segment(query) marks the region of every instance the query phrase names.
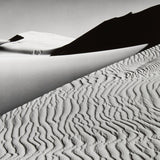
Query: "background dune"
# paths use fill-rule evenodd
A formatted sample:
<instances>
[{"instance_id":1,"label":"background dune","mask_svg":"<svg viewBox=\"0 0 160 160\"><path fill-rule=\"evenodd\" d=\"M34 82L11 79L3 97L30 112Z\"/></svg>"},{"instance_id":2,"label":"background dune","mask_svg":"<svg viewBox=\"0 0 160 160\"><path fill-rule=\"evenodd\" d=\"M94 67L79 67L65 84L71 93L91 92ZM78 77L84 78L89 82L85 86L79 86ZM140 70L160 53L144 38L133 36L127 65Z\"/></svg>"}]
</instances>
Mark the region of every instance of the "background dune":
<instances>
[{"instance_id":1,"label":"background dune","mask_svg":"<svg viewBox=\"0 0 160 160\"><path fill-rule=\"evenodd\" d=\"M31 50L29 51L38 50L42 50L51 49L55 48L60 47L69 43L73 41L74 39L74 38L62 36L60 35L49 33L44 32L28 31L29 32L20 33L14 36L9 38L8 42L10 43L6 43L5 43L0 46L0 52L3 48L4 47L7 51L7 49L11 51L10 52L14 51L13 52L18 51L23 54L23 51ZM17 36L21 36L22 39L13 41L13 43L10 39L14 39ZM2 40L2 43L6 41L8 40ZM33 52L29 53L32 54L32 53ZM8 55L8 54L9 53L5 54ZM3 54L2 52L1 55Z\"/></svg>"},{"instance_id":2,"label":"background dune","mask_svg":"<svg viewBox=\"0 0 160 160\"><path fill-rule=\"evenodd\" d=\"M120 17L115 17L111 19L107 20L100 24L95 27L76 39L70 43L61 47L52 50L51 55L59 55L76 54L89 52L106 50L113 49L128 47L133 46L145 44L149 44L150 47L159 44L160 42L159 38L160 36L159 30L160 26L159 21L158 23L157 18L159 18L160 12L160 5L156 5L156 6L151 7L141 11L137 13L129 13L124 16Z\"/></svg>"},{"instance_id":3,"label":"background dune","mask_svg":"<svg viewBox=\"0 0 160 160\"><path fill-rule=\"evenodd\" d=\"M119 49L115 50L111 50L100 52L93 52L88 54L84 54L65 56L57 56L53 57L45 56L38 56L19 54L14 53L10 52L0 52L0 71L1 75L0 82L0 86L1 90L0 95L0 114L2 114L25 103L50 91L65 84L96 70L103 68L103 67L123 59L136 53L147 45L141 45L128 48ZM67 43L70 39L56 35L42 33L32 32L23 33L24 39L16 42L6 44L3 46L13 49L28 49L33 48L35 49L40 47L47 48L59 45L59 43ZM56 37L60 37L59 39Z\"/></svg>"}]
</instances>

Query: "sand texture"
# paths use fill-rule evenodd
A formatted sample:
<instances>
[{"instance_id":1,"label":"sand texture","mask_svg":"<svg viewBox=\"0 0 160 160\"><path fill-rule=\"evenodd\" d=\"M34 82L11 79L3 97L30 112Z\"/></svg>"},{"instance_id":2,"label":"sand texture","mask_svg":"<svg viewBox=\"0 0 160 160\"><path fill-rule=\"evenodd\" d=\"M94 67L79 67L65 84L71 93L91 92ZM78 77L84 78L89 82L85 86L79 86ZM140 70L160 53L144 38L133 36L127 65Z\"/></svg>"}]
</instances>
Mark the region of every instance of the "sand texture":
<instances>
[{"instance_id":1,"label":"sand texture","mask_svg":"<svg viewBox=\"0 0 160 160\"><path fill-rule=\"evenodd\" d=\"M32 101L1 116L0 123L0 159L5 160L160 160L160 154L160 87L160 46L156 46L126 59L71 82Z\"/></svg>"}]
</instances>

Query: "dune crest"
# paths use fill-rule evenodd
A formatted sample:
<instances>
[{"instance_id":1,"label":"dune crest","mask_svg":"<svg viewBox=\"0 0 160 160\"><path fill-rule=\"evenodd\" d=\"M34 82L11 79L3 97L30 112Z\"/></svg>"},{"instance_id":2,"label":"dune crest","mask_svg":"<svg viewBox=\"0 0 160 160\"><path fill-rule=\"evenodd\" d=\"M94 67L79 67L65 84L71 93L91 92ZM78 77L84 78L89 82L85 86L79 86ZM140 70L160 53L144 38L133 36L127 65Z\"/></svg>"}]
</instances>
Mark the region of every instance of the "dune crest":
<instances>
[{"instance_id":1,"label":"dune crest","mask_svg":"<svg viewBox=\"0 0 160 160\"><path fill-rule=\"evenodd\" d=\"M57 55L77 54L82 53L97 51L107 50L120 48L134 46L136 45L149 44L149 48L156 45L160 43L160 38L159 40L160 35L159 32L160 24L158 20L157 22L157 18L159 18L160 12L160 5L157 5L137 13L130 13L121 17L116 17L109 20L105 21L89 31L72 42L64 46L54 49L50 51L52 56Z\"/></svg>"},{"instance_id":2,"label":"dune crest","mask_svg":"<svg viewBox=\"0 0 160 160\"><path fill-rule=\"evenodd\" d=\"M159 160L160 156L159 148L160 144L160 98L159 100L160 92L160 44L133 56L83 77L69 83L36 99L1 116L0 121L0 159L6 160L11 159L21 159L25 160L30 159L79 160L95 160L99 159L118 160L148 160L152 159Z\"/></svg>"}]
</instances>

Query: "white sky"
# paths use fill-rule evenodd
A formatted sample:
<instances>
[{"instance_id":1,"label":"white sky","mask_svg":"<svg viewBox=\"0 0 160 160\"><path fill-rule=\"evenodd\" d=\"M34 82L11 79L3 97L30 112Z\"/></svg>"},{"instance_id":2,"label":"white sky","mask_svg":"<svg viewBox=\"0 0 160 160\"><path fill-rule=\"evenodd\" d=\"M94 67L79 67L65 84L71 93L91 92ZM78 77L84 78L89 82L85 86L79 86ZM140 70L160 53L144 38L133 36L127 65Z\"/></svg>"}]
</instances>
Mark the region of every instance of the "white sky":
<instances>
[{"instance_id":1,"label":"white sky","mask_svg":"<svg viewBox=\"0 0 160 160\"><path fill-rule=\"evenodd\" d=\"M49 32L72 37L77 37L86 32L100 23L106 20L115 16L120 16L125 14L131 11L135 12L154 5L160 4L160 0L0 0L0 19L1 23L0 28L0 39L10 38L11 37L18 33L32 30L37 31Z\"/></svg>"}]
</instances>

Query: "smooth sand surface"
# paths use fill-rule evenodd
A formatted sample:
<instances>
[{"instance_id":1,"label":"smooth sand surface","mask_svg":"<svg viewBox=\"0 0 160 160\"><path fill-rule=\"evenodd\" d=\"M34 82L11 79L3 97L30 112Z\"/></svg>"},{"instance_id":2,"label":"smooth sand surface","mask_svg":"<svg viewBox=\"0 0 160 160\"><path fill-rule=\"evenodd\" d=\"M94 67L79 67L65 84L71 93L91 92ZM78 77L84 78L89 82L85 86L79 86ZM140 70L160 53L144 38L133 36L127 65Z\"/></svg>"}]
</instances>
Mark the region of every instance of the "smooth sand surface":
<instances>
[{"instance_id":1,"label":"smooth sand surface","mask_svg":"<svg viewBox=\"0 0 160 160\"><path fill-rule=\"evenodd\" d=\"M31 50L40 50L51 49L55 48L60 47L73 41L74 39L75 38L67 37L55 34L42 32L31 31L27 31L29 32L26 32L18 34L19 35L25 38L11 43L6 43L2 45L4 47L14 51L15 50L19 51L24 50L24 51Z\"/></svg>"},{"instance_id":2,"label":"smooth sand surface","mask_svg":"<svg viewBox=\"0 0 160 160\"><path fill-rule=\"evenodd\" d=\"M2 39L0 39L0 45L1 45L8 42L8 40Z\"/></svg>"},{"instance_id":3,"label":"smooth sand surface","mask_svg":"<svg viewBox=\"0 0 160 160\"><path fill-rule=\"evenodd\" d=\"M48 159L46 160L113 160L160 160L160 154L159 150L160 146L160 97L160 45L149 49L99 70L56 89L1 116L0 123L0 159L5 160L18 160L16 159L31 160L35 159L40 160Z\"/></svg>"},{"instance_id":4,"label":"smooth sand surface","mask_svg":"<svg viewBox=\"0 0 160 160\"><path fill-rule=\"evenodd\" d=\"M15 108L44 94L73 80L95 71L115 62L134 54L146 46L147 45L141 45L137 46L115 50L100 52L67 56L58 56L54 57L46 56L39 56L27 55L14 52L8 52L0 51L0 90L1 88L0 97L0 115L1 115ZM22 50L47 49L60 46L65 44L74 39L72 38L65 37L49 33L45 33L37 32L30 31L25 33L19 34L24 37L24 39L11 43L7 43L3 45L13 51L18 50Z\"/></svg>"}]
</instances>

